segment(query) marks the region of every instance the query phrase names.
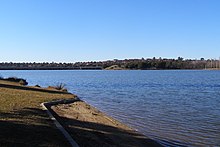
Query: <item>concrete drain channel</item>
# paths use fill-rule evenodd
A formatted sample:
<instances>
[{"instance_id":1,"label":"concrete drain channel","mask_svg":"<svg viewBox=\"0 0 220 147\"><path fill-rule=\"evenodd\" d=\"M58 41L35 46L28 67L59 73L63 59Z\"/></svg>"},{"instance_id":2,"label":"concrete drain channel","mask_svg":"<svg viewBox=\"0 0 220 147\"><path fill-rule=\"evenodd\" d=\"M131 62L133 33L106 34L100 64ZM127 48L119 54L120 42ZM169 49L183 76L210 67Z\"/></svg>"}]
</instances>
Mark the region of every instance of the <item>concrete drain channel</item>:
<instances>
[{"instance_id":1,"label":"concrete drain channel","mask_svg":"<svg viewBox=\"0 0 220 147\"><path fill-rule=\"evenodd\" d=\"M50 106L61 104L67 104L72 103L80 100L77 98L75 99L64 100L60 100L49 102L41 103L41 105L43 109L44 110L46 111L50 118L54 123L55 125L61 132L71 145L73 147L79 147L79 146L76 142L71 136L65 129L58 121L53 115L48 108Z\"/></svg>"}]
</instances>

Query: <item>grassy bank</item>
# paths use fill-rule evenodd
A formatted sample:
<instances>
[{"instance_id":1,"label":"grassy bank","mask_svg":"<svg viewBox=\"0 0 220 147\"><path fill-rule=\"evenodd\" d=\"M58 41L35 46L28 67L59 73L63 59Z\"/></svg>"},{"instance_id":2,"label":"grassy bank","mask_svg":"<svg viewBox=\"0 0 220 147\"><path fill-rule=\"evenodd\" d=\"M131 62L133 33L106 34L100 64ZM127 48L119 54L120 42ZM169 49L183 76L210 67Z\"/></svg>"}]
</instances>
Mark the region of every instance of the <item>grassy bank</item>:
<instances>
[{"instance_id":1,"label":"grassy bank","mask_svg":"<svg viewBox=\"0 0 220 147\"><path fill-rule=\"evenodd\" d=\"M34 87L22 86L18 83L0 80L0 146L70 146L66 140L60 132L56 128L53 123L48 117L48 115L40 108L40 103L60 99L66 99L75 97L75 96L66 92L59 91L54 89L46 89L38 87Z\"/></svg>"},{"instance_id":2,"label":"grassy bank","mask_svg":"<svg viewBox=\"0 0 220 147\"><path fill-rule=\"evenodd\" d=\"M56 87L41 88L38 86L33 87L27 86L23 86L18 82L11 82L4 80L0 80L0 146L40 146L61 146L63 147L70 146L68 142L58 130L50 119L45 111L43 111L40 105L43 102L49 102L54 100L75 98L76 96L67 92L63 91L63 85ZM81 146L91 147L96 146L110 146L131 147L138 146L142 147L149 146L162 146L143 135L101 112L93 107L80 100L70 104L63 104L55 105L49 108L55 116L66 129L77 143ZM62 90L56 90L55 88L60 89Z\"/></svg>"}]
</instances>

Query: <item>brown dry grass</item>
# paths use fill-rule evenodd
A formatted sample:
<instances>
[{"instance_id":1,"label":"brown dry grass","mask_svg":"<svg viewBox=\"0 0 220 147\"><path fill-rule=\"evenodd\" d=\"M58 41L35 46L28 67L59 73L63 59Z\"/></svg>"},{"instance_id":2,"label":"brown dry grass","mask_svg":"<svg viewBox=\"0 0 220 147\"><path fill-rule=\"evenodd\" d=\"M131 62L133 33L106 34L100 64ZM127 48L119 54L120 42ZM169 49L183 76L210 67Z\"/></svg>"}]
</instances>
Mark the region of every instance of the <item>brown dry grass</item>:
<instances>
[{"instance_id":1,"label":"brown dry grass","mask_svg":"<svg viewBox=\"0 0 220 147\"><path fill-rule=\"evenodd\" d=\"M61 91L38 88L33 87L21 86L19 84L0 80L0 146L69 146L65 139L49 119L46 113L42 110L40 105L42 102L46 102L59 99L65 99L74 98L75 96L69 93L61 92Z\"/></svg>"}]
</instances>

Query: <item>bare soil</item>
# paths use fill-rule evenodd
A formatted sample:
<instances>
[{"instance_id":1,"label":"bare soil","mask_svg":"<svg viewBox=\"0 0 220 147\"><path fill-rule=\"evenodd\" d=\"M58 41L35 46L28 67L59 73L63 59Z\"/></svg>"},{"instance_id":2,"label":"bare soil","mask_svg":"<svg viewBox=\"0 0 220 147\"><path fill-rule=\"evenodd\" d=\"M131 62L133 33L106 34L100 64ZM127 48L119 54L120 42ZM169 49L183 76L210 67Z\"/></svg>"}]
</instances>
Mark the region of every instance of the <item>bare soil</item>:
<instances>
[{"instance_id":1,"label":"bare soil","mask_svg":"<svg viewBox=\"0 0 220 147\"><path fill-rule=\"evenodd\" d=\"M146 147L161 146L156 142L139 133L131 128L120 122L112 118L101 112L95 108L82 101L78 101L70 104L62 104L50 107L57 114L56 116L61 123L67 130L78 144L83 147L105 147L111 146L134 147Z\"/></svg>"}]
</instances>

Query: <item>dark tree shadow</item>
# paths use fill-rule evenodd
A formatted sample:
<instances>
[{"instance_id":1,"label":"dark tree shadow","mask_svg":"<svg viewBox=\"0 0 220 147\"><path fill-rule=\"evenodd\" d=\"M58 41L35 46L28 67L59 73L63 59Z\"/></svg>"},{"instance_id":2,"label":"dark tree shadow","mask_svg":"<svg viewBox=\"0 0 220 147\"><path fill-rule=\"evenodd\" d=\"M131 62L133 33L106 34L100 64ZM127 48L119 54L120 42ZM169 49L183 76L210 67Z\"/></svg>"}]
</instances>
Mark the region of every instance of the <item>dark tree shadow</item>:
<instances>
[{"instance_id":1,"label":"dark tree shadow","mask_svg":"<svg viewBox=\"0 0 220 147\"><path fill-rule=\"evenodd\" d=\"M23 108L25 109L10 112L6 113L0 111L0 147L24 147L45 146L66 147L70 146L68 142L55 126L45 111L40 109L32 108ZM96 123L86 122L81 121L64 117L60 117L52 111L53 114L58 120L66 129L70 133L74 140L78 143L80 147L136 147L158 147L162 146L162 145L153 140L147 138L137 132L125 130L110 126L100 124ZM166 144L170 144L167 146L180 146L176 144L172 144L173 140L169 140L172 142L166 141L162 141Z\"/></svg>"},{"instance_id":2,"label":"dark tree shadow","mask_svg":"<svg viewBox=\"0 0 220 147\"><path fill-rule=\"evenodd\" d=\"M0 112L0 146L3 147L21 147L48 146L52 146L61 147L70 146L69 144L53 123L49 118L47 114L43 110L39 109L26 108L21 110L7 113Z\"/></svg>"},{"instance_id":3,"label":"dark tree shadow","mask_svg":"<svg viewBox=\"0 0 220 147\"><path fill-rule=\"evenodd\" d=\"M120 147L161 147L162 145L151 139L150 139L143 135L137 132L120 129L119 128L101 124L89 122L80 121L75 119L70 119L65 117L61 117L56 114L51 108L49 108L50 110L57 119L66 129L72 136L81 147L113 147L111 146Z\"/></svg>"}]
</instances>

